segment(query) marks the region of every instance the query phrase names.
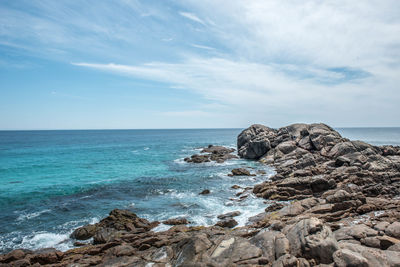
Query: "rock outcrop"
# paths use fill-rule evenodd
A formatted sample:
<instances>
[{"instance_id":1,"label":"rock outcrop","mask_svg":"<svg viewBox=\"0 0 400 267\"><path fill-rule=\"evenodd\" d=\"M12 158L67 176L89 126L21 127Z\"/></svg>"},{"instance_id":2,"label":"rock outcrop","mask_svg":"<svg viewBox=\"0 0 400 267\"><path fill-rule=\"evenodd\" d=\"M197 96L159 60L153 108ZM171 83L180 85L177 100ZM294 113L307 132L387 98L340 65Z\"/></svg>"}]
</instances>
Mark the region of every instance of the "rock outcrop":
<instances>
[{"instance_id":1,"label":"rock outcrop","mask_svg":"<svg viewBox=\"0 0 400 267\"><path fill-rule=\"evenodd\" d=\"M232 154L235 150L236 149L219 146L209 145L208 147L201 150L200 154L195 154L190 157L185 158L184 161L190 163L202 163L209 162L213 161L217 163L222 163L227 160L230 159L237 158L237 156Z\"/></svg>"}]
</instances>

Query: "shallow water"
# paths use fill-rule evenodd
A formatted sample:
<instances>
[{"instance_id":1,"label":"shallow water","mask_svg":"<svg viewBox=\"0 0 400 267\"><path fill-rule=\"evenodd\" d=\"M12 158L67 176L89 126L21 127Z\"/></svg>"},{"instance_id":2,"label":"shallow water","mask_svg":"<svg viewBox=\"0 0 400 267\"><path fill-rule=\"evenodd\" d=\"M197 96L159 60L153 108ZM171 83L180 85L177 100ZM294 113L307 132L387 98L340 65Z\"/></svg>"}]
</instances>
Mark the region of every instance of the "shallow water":
<instances>
[{"instance_id":1,"label":"shallow water","mask_svg":"<svg viewBox=\"0 0 400 267\"><path fill-rule=\"evenodd\" d=\"M273 170L254 161L230 160L223 164L208 163L196 165L185 163L183 158L199 152L199 148L210 144L236 147L236 138L241 129L203 129L199 130L118 130L76 131L0 131L0 204L3 209L0 215L0 252L6 252L14 248L24 248L35 249L53 246L63 251L71 247L72 243L68 236L76 227L89 223L93 223L104 217L114 208L128 209L150 220L162 220L183 215L196 225L211 225L217 221L216 216L222 213L239 210L243 213L237 219L241 226L245 224L247 218L263 211L267 204L253 196L241 201L234 195L239 191L229 188L235 184L245 187L253 185L267 179L273 174ZM345 137L362 140L378 145L383 144L400 145L400 128L346 128L337 130ZM265 170L268 174L255 177L227 177L230 169L248 165L256 170ZM212 194L204 196L197 194L205 189L210 189ZM157 230L167 229L166 225L160 225Z\"/></svg>"}]
</instances>

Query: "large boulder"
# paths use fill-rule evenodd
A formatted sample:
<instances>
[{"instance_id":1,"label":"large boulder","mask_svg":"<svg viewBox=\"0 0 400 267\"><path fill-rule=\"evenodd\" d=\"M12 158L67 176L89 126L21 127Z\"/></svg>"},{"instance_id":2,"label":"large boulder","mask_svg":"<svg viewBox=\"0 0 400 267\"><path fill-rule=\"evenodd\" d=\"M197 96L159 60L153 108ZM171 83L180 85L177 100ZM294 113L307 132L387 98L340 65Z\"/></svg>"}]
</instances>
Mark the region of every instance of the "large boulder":
<instances>
[{"instance_id":1,"label":"large boulder","mask_svg":"<svg viewBox=\"0 0 400 267\"><path fill-rule=\"evenodd\" d=\"M237 139L238 152L239 156L249 159L258 159L269 151L271 147L270 140L276 136L276 130L267 127L259 124L255 124L246 129L240 133Z\"/></svg>"},{"instance_id":2,"label":"large boulder","mask_svg":"<svg viewBox=\"0 0 400 267\"><path fill-rule=\"evenodd\" d=\"M332 254L339 248L337 242L328 226L324 225L322 221L313 217L308 219L304 219L293 225L286 227L283 231L288 239L290 244L290 254L291 254L297 257L303 257L317 260L319 263L328 264L333 262Z\"/></svg>"}]
</instances>

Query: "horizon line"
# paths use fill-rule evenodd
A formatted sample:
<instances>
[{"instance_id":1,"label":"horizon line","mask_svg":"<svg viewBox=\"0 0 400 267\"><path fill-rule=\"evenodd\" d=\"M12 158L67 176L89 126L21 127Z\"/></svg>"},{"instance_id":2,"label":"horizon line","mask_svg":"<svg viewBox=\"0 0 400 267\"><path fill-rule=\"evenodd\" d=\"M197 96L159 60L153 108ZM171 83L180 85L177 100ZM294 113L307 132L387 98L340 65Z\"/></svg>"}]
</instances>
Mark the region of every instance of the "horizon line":
<instances>
[{"instance_id":1,"label":"horizon line","mask_svg":"<svg viewBox=\"0 0 400 267\"><path fill-rule=\"evenodd\" d=\"M246 127L208 127L202 128L198 127L194 128L85 128L63 129L0 129L0 132L13 131L105 131L110 130L108 131L125 130L222 130L227 129L225 130L234 129L245 129L251 126ZM372 126L342 127L336 127L328 125L331 127L335 129L350 129L377 128L400 128L400 126ZM275 128L277 129L281 128L280 126L279 128ZM270 127L273 128L274 130L274 127ZM286 126L281 126L284 127Z\"/></svg>"}]
</instances>

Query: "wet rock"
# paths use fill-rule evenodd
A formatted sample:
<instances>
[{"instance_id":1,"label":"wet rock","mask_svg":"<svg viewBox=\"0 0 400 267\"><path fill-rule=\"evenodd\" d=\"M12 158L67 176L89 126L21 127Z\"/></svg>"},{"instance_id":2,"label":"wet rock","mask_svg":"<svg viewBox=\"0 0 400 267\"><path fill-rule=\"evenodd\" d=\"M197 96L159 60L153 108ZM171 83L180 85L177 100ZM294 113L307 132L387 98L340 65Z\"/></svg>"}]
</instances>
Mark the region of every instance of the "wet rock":
<instances>
[{"instance_id":1,"label":"wet rock","mask_svg":"<svg viewBox=\"0 0 400 267\"><path fill-rule=\"evenodd\" d=\"M228 176L255 176L251 174L247 169L243 168L236 168L231 171L232 173L233 174L228 174Z\"/></svg>"},{"instance_id":2,"label":"wet rock","mask_svg":"<svg viewBox=\"0 0 400 267\"><path fill-rule=\"evenodd\" d=\"M97 227L96 225L92 225L91 224L84 226L80 227L73 231L72 235L71 233L71 238L73 238L79 240L86 240L94 236L95 232L96 234Z\"/></svg>"},{"instance_id":3,"label":"wet rock","mask_svg":"<svg viewBox=\"0 0 400 267\"><path fill-rule=\"evenodd\" d=\"M223 214L217 216L218 219L225 220L225 219L235 217L241 215L241 212L239 211L232 211L234 212L230 212Z\"/></svg>"},{"instance_id":4,"label":"wet rock","mask_svg":"<svg viewBox=\"0 0 400 267\"><path fill-rule=\"evenodd\" d=\"M232 148L222 147L224 146L219 146L209 145L208 147L203 149L201 152L201 153L205 153L220 154L222 155L231 153L235 151L236 150Z\"/></svg>"},{"instance_id":5,"label":"wet rock","mask_svg":"<svg viewBox=\"0 0 400 267\"><path fill-rule=\"evenodd\" d=\"M214 161L214 162L221 163L229 159L237 158L237 156L232 154L230 154L236 150L234 149L221 146L216 146L210 145L206 148L205 148L200 152L203 154L197 154L193 155L190 157L185 158L184 161L190 163L202 163Z\"/></svg>"},{"instance_id":6,"label":"wet rock","mask_svg":"<svg viewBox=\"0 0 400 267\"><path fill-rule=\"evenodd\" d=\"M185 218L171 218L173 219L169 219L165 221L163 221L163 224L170 225L180 225L189 224L190 222Z\"/></svg>"},{"instance_id":7,"label":"wet rock","mask_svg":"<svg viewBox=\"0 0 400 267\"><path fill-rule=\"evenodd\" d=\"M110 241L123 232L136 232L138 233L148 231L155 227L160 223L154 222L151 223L145 219L139 217L134 213L130 211L126 210L115 209L110 212L109 216L103 219L98 223L91 225L91 224L77 228L71 235L71 239L72 238L79 240L86 240L92 237L94 238L94 243L98 244L105 243Z\"/></svg>"},{"instance_id":8,"label":"wet rock","mask_svg":"<svg viewBox=\"0 0 400 267\"><path fill-rule=\"evenodd\" d=\"M210 190L206 189L204 190L198 194L202 195L205 195L210 194Z\"/></svg>"},{"instance_id":9,"label":"wet rock","mask_svg":"<svg viewBox=\"0 0 400 267\"><path fill-rule=\"evenodd\" d=\"M201 163L210 162L210 160L209 155L200 155L196 154L194 155L193 155L189 158L185 158L184 161L190 163Z\"/></svg>"}]
</instances>

